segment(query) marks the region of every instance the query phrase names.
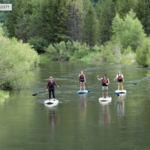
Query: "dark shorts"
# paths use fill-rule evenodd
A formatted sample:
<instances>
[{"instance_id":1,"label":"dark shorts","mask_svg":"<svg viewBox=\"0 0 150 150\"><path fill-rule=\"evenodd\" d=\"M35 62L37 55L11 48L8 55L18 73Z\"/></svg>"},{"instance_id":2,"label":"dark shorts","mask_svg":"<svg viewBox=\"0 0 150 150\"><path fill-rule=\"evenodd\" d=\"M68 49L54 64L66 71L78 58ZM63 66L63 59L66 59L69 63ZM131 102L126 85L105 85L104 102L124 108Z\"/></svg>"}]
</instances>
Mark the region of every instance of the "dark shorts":
<instances>
[{"instance_id":1,"label":"dark shorts","mask_svg":"<svg viewBox=\"0 0 150 150\"><path fill-rule=\"evenodd\" d=\"M118 80L118 82L123 82L123 80Z\"/></svg>"},{"instance_id":2,"label":"dark shorts","mask_svg":"<svg viewBox=\"0 0 150 150\"><path fill-rule=\"evenodd\" d=\"M80 82L84 82L84 79L80 79Z\"/></svg>"}]
</instances>

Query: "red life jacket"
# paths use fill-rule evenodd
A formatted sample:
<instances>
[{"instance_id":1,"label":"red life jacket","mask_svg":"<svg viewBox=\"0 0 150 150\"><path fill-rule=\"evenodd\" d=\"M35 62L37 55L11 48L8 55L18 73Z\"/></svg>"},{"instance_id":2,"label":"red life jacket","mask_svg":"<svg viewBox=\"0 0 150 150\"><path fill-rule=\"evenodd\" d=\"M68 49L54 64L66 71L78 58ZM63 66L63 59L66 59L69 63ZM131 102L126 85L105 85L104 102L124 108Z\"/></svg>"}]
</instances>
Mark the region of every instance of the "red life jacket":
<instances>
[{"instance_id":1,"label":"red life jacket","mask_svg":"<svg viewBox=\"0 0 150 150\"><path fill-rule=\"evenodd\" d=\"M106 84L108 82L107 77L105 80L103 77L103 84Z\"/></svg>"},{"instance_id":2,"label":"red life jacket","mask_svg":"<svg viewBox=\"0 0 150 150\"><path fill-rule=\"evenodd\" d=\"M84 79L84 75L82 73L80 76L80 79Z\"/></svg>"},{"instance_id":3,"label":"red life jacket","mask_svg":"<svg viewBox=\"0 0 150 150\"><path fill-rule=\"evenodd\" d=\"M122 80L122 76L120 75L118 75L118 80Z\"/></svg>"}]
</instances>

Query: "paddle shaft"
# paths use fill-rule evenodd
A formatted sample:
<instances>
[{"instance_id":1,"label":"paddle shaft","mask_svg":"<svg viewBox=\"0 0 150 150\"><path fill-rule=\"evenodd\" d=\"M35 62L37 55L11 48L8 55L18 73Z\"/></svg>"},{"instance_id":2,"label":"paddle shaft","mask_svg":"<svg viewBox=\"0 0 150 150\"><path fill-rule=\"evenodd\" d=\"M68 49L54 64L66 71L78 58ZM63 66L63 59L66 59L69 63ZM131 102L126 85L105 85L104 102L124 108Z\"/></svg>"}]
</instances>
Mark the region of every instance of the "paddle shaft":
<instances>
[{"instance_id":1,"label":"paddle shaft","mask_svg":"<svg viewBox=\"0 0 150 150\"><path fill-rule=\"evenodd\" d=\"M34 96L35 96L41 93L45 92L47 91L41 91L41 92L34 94L31 95Z\"/></svg>"},{"instance_id":2,"label":"paddle shaft","mask_svg":"<svg viewBox=\"0 0 150 150\"><path fill-rule=\"evenodd\" d=\"M115 92L110 86L109 86L112 91Z\"/></svg>"},{"instance_id":3,"label":"paddle shaft","mask_svg":"<svg viewBox=\"0 0 150 150\"><path fill-rule=\"evenodd\" d=\"M112 91L113 91L118 98L119 94L120 93L117 93L109 86Z\"/></svg>"},{"instance_id":4,"label":"paddle shaft","mask_svg":"<svg viewBox=\"0 0 150 150\"><path fill-rule=\"evenodd\" d=\"M89 92L89 90L87 86L86 81L85 84Z\"/></svg>"}]
</instances>

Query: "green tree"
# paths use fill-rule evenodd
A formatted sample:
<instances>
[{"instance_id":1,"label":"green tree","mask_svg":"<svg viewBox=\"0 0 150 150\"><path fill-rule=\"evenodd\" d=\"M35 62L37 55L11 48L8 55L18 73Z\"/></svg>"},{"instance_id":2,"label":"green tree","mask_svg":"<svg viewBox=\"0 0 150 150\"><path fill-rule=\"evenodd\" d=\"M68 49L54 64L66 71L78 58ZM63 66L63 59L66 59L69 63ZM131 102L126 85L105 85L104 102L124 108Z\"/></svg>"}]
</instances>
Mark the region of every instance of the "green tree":
<instances>
[{"instance_id":1,"label":"green tree","mask_svg":"<svg viewBox=\"0 0 150 150\"><path fill-rule=\"evenodd\" d=\"M123 49L127 49L129 45L135 51L138 46L142 43L145 37L145 34L142 25L138 19L138 18L135 17L135 13L131 10L126 16L124 20L120 18L118 14L116 16L113 20L113 31L114 35L113 35L112 39L114 43L119 43L122 48L122 53L123 51Z\"/></svg>"},{"instance_id":2,"label":"green tree","mask_svg":"<svg viewBox=\"0 0 150 150\"><path fill-rule=\"evenodd\" d=\"M32 45L32 49L33 48L40 54L41 53L45 53L46 49L48 46L48 41L44 39L41 37L33 37L35 38L30 38L28 41L29 44Z\"/></svg>"},{"instance_id":3,"label":"green tree","mask_svg":"<svg viewBox=\"0 0 150 150\"><path fill-rule=\"evenodd\" d=\"M141 22L143 26L144 30L147 35L150 35L150 8L149 10L150 6L150 1L148 0L144 1L142 0L138 0L138 4L136 8L135 9L136 14L138 18Z\"/></svg>"},{"instance_id":4,"label":"green tree","mask_svg":"<svg viewBox=\"0 0 150 150\"><path fill-rule=\"evenodd\" d=\"M64 9L66 2L66 0L58 0L52 1L54 0L49 0L46 4L43 3L42 10L42 15L44 24L43 29L43 37L50 43L54 43L62 41L68 39L68 31L65 22L65 12L66 10Z\"/></svg>"},{"instance_id":5,"label":"green tree","mask_svg":"<svg viewBox=\"0 0 150 150\"><path fill-rule=\"evenodd\" d=\"M65 24L64 19L65 18L63 8L65 5L65 0L54 0L52 6L53 6L52 9L52 13L51 15L52 19L52 23L51 21L52 27L53 40L54 44L56 42L58 42L68 39L68 35L67 37L68 33L67 28Z\"/></svg>"},{"instance_id":6,"label":"green tree","mask_svg":"<svg viewBox=\"0 0 150 150\"><path fill-rule=\"evenodd\" d=\"M121 0L116 0L115 5L115 11L119 14L122 19L127 15L125 14L128 14L131 9L134 10L137 5L139 0L123 0L119 1Z\"/></svg>"},{"instance_id":7,"label":"green tree","mask_svg":"<svg viewBox=\"0 0 150 150\"><path fill-rule=\"evenodd\" d=\"M136 60L139 64L144 66L145 67L149 66L150 64L150 59L149 61L150 53L150 38L146 38L142 44L142 45L137 48L136 53Z\"/></svg>"},{"instance_id":8,"label":"green tree","mask_svg":"<svg viewBox=\"0 0 150 150\"><path fill-rule=\"evenodd\" d=\"M39 59L38 54L33 50L29 44L24 44L20 41L19 43L16 38L9 39L3 35L2 29L0 26L0 39L1 43L0 56L0 88L3 89L20 89L25 86L29 79L33 74L32 74L31 70L35 68L38 63Z\"/></svg>"},{"instance_id":9,"label":"green tree","mask_svg":"<svg viewBox=\"0 0 150 150\"><path fill-rule=\"evenodd\" d=\"M43 37L44 33L44 28L46 21L45 19L44 21L44 15L42 11L45 3L47 4L47 3L45 0L44 2L39 0L37 0L33 3L33 7L32 5L33 9L31 16L30 14L29 17L28 25L27 28L26 26L27 30L28 39L33 38L39 36L39 37Z\"/></svg>"},{"instance_id":10,"label":"green tree","mask_svg":"<svg viewBox=\"0 0 150 150\"><path fill-rule=\"evenodd\" d=\"M96 46L97 40L97 36L98 26L96 14L92 5L91 3L90 5L85 18L85 21L83 29L83 41L87 43L90 47L90 50L95 44Z\"/></svg>"},{"instance_id":11,"label":"green tree","mask_svg":"<svg viewBox=\"0 0 150 150\"><path fill-rule=\"evenodd\" d=\"M69 32L70 39L73 41L80 41L82 36L81 31L82 25L83 27L83 22L85 14L84 10L83 9L83 1L81 0L71 1L73 0L67 0L66 7L65 5L64 9L68 10L64 12L66 13L65 19L67 20L65 20L67 28Z\"/></svg>"},{"instance_id":12,"label":"green tree","mask_svg":"<svg viewBox=\"0 0 150 150\"><path fill-rule=\"evenodd\" d=\"M19 23L22 18L22 14L23 16L22 12L24 12L24 15L28 15L32 14L32 4L31 0L27 0L25 1L21 0L18 0L14 1L13 5L13 9L11 13L10 11L7 15L8 19L5 24L9 33L9 37L15 37L16 35L16 28L18 21Z\"/></svg>"},{"instance_id":13,"label":"green tree","mask_svg":"<svg viewBox=\"0 0 150 150\"><path fill-rule=\"evenodd\" d=\"M109 41L112 36L112 21L115 16L114 3L113 4L112 0L103 0L99 1L96 5L96 10L98 21L98 29L99 27L98 36L100 44L101 42L103 43L107 41Z\"/></svg>"}]
</instances>

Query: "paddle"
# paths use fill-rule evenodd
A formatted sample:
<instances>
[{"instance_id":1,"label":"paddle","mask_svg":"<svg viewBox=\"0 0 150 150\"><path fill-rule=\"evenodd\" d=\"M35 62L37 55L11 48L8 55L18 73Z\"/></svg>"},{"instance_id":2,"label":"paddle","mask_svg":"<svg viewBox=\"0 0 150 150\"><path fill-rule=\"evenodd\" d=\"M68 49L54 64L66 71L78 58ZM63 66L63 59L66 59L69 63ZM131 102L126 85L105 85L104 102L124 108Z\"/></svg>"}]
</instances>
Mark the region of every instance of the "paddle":
<instances>
[{"instance_id":1,"label":"paddle","mask_svg":"<svg viewBox=\"0 0 150 150\"><path fill-rule=\"evenodd\" d=\"M88 88L86 82L85 84L88 90ZM89 93L90 93L89 89L88 92Z\"/></svg>"},{"instance_id":2,"label":"paddle","mask_svg":"<svg viewBox=\"0 0 150 150\"><path fill-rule=\"evenodd\" d=\"M124 82L132 84L135 85L137 85L137 83L131 83L127 81Z\"/></svg>"},{"instance_id":3,"label":"paddle","mask_svg":"<svg viewBox=\"0 0 150 150\"><path fill-rule=\"evenodd\" d=\"M109 86L113 92L114 92L117 97L119 96L119 93L116 92Z\"/></svg>"},{"instance_id":4,"label":"paddle","mask_svg":"<svg viewBox=\"0 0 150 150\"><path fill-rule=\"evenodd\" d=\"M34 94L32 94L32 96L36 96L36 95L47 91L41 91L41 92Z\"/></svg>"}]
</instances>

